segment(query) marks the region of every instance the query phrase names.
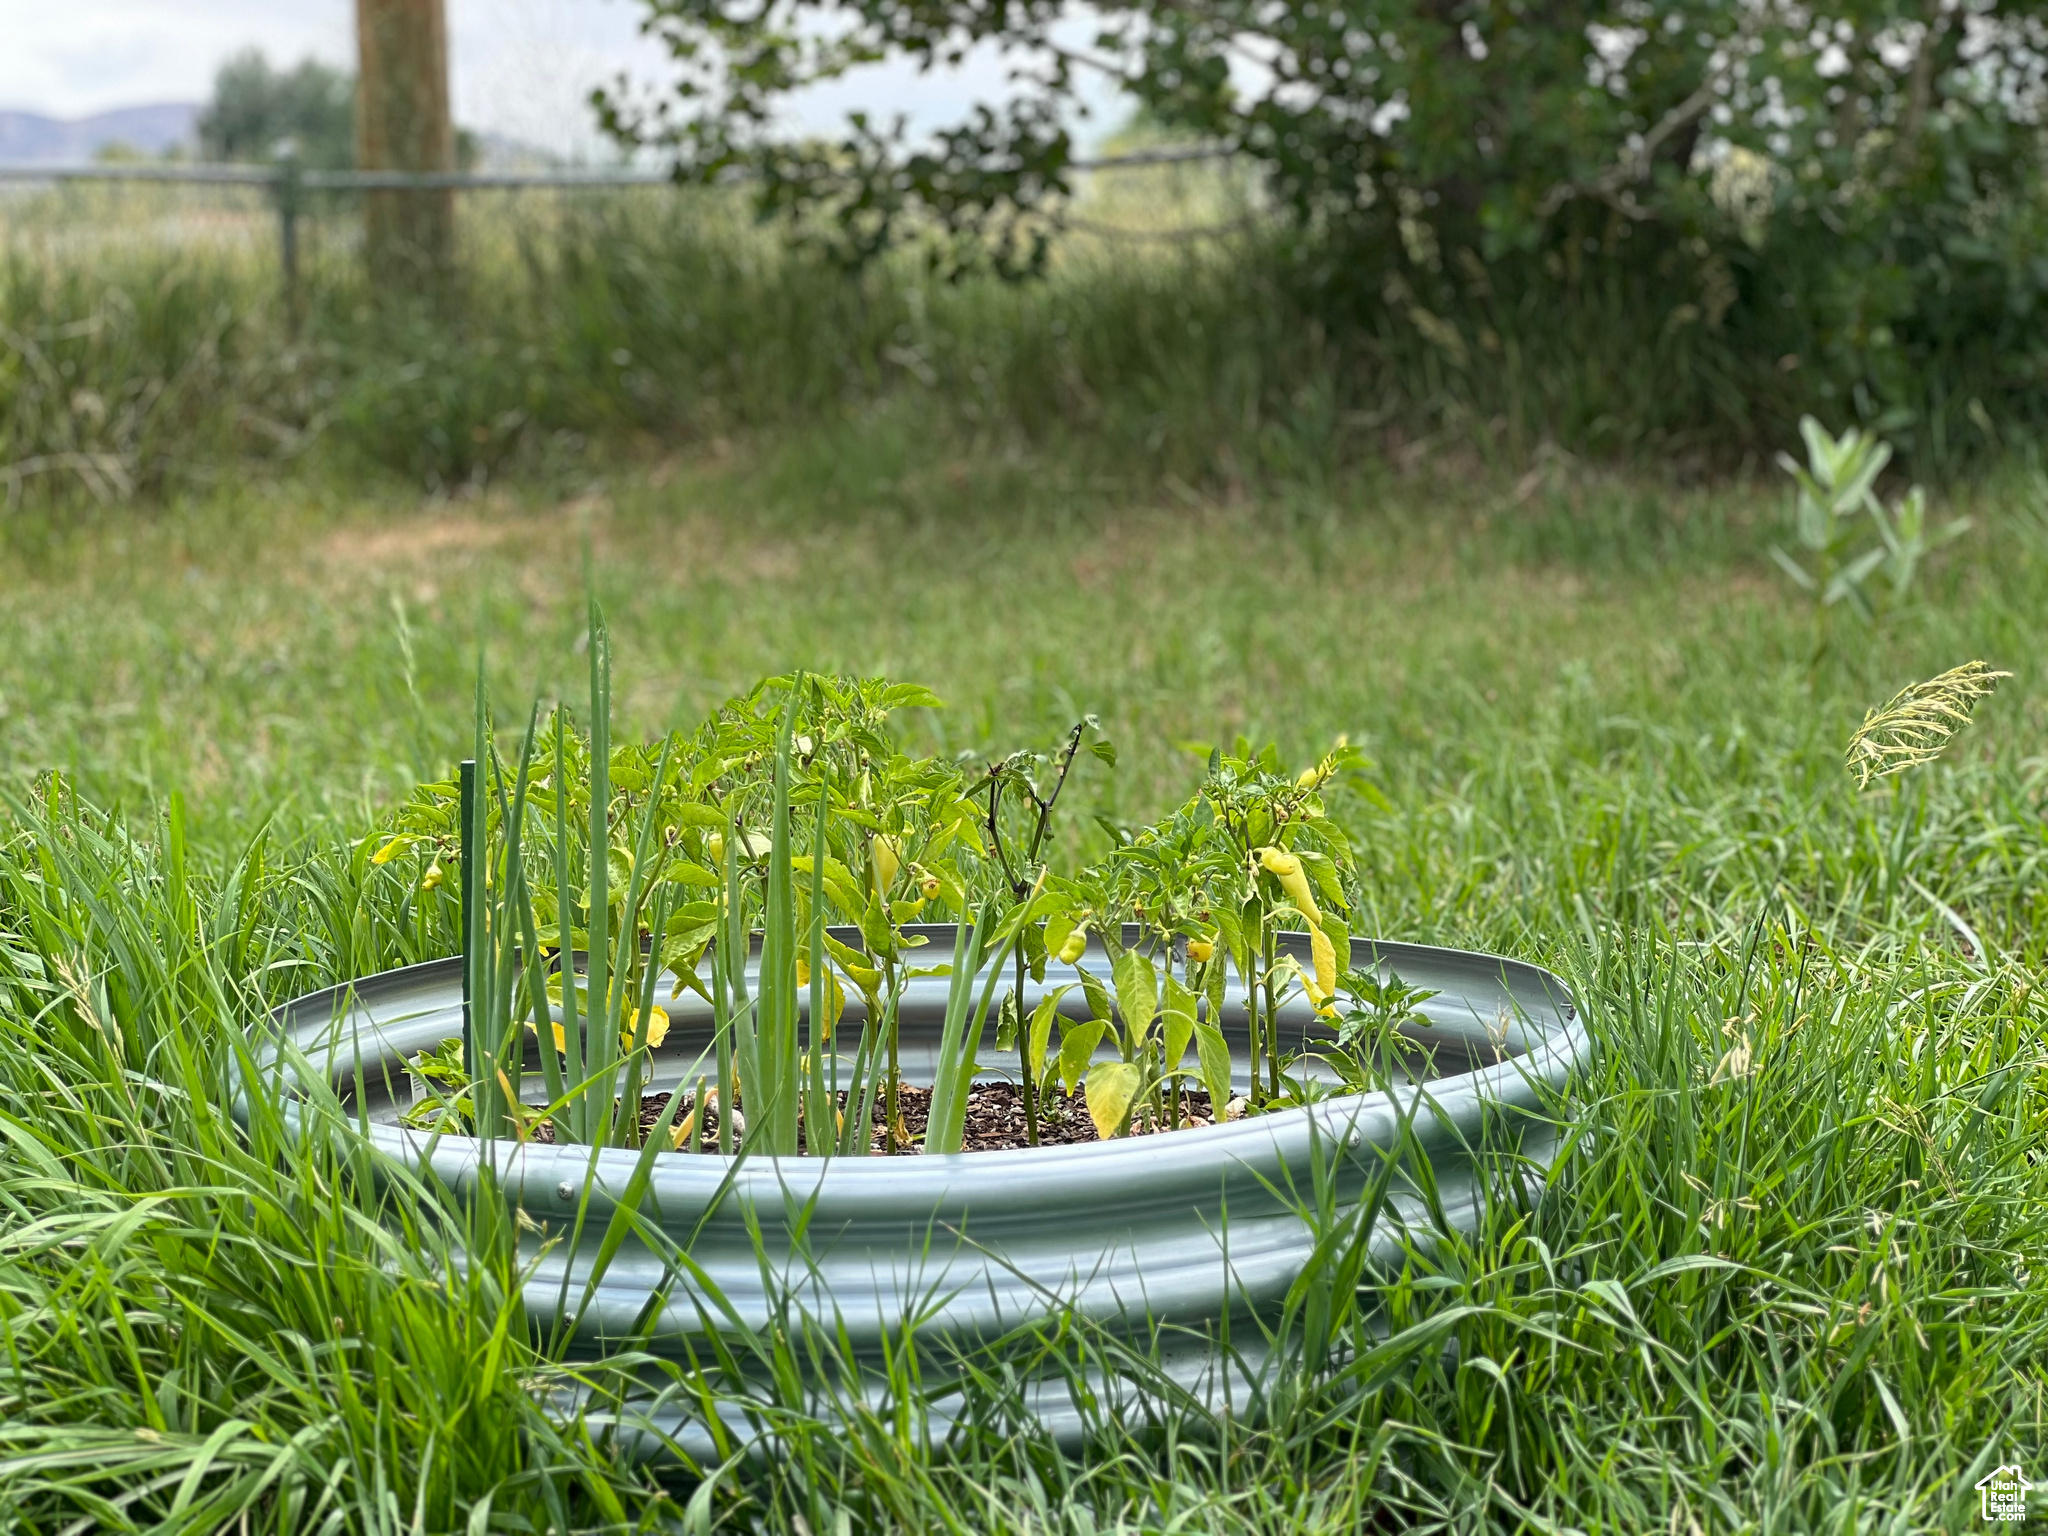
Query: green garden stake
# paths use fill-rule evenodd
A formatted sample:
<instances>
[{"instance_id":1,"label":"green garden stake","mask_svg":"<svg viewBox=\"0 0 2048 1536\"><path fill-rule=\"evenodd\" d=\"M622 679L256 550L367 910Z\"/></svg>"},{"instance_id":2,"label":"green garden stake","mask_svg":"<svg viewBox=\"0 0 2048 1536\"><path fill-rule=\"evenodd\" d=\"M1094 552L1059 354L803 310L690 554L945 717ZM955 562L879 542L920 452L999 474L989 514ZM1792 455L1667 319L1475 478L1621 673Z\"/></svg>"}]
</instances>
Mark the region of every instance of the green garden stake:
<instances>
[{"instance_id":1,"label":"green garden stake","mask_svg":"<svg viewBox=\"0 0 2048 1536\"><path fill-rule=\"evenodd\" d=\"M471 826L475 810L475 760L468 759L459 764L460 815L458 850L461 908L461 977L463 1062L465 1074L473 1079L476 1072L471 1002L473 965L472 924L475 909L473 903L475 880L469 845Z\"/></svg>"}]
</instances>

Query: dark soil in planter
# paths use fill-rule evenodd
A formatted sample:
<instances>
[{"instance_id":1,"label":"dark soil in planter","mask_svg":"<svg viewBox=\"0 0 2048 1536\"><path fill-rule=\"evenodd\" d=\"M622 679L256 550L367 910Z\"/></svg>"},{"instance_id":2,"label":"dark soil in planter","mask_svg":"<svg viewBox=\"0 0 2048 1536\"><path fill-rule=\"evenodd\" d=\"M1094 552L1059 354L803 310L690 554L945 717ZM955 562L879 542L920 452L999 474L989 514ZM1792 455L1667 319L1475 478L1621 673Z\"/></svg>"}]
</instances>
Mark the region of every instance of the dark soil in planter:
<instances>
[{"instance_id":1,"label":"dark soil in planter","mask_svg":"<svg viewBox=\"0 0 2048 1536\"><path fill-rule=\"evenodd\" d=\"M1028 1143L1022 1093L1013 1083L978 1083L969 1093L962 1150L970 1152L1026 1149ZM1091 1143L1099 1140L1080 1091L1066 1096L1055 1091L1039 1100L1039 1146ZM1205 1090L1183 1091L1169 1108L1178 1111L1179 1125L1163 1123L1142 1107L1131 1128L1131 1136L1160 1134L1172 1129L1191 1129L1212 1124L1211 1103ZM927 1127L931 1090L906 1085L898 1092L901 1117L912 1144L899 1150L899 1155L921 1155L921 1139ZM715 1098L698 1128L697 1151L716 1153L719 1113ZM641 1104L642 1133L651 1131L667 1107L670 1093L644 1095ZM872 1119L871 1149L878 1153L885 1151L885 1107L879 1093ZM539 1143L553 1142L553 1125L537 1125L530 1139ZM691 1102L687 1098L678 1123L691 1119ZM742 1100L739 1122L744 1125L745 1106ZM843 1109L847 1096L841 1093L838 1101Z\"/></svg>"}]
</instances>

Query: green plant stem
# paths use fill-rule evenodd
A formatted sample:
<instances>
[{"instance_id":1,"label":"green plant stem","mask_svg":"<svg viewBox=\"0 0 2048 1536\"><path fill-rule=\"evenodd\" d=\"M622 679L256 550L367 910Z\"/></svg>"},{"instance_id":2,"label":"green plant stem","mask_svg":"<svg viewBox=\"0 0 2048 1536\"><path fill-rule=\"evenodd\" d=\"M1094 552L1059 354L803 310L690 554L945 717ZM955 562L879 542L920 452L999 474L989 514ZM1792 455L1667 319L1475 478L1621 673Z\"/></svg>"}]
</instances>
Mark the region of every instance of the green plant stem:
<instances>
[{"instance_id":1,"label":"green plant stem","mask_svg":"<svg viewBox=\"0 0 2048 1536\"><path fill-rule=\"evenodd\" d=\"M1266 1063L1269 1077L1268 1102L1279 1097L1280 1057L1274 976L1277 960L1277 943L1275 931L1268 924L1263 934L1262 973L1261 983L1264 996Z\"/></svg>"},{"instance_id":2,"label":"green plant stem","mask_svg":"<svg viewBox=\"0 0 2048 1536\"><path fill-rule=\"evenodd\" d=\"M900 1000L894 959L885 963L885 984L887 991L884 1025L887 1057L885 1073L885 1153L893 1155L900 1150L897 1131L900 1109L899 1091L900 1083L900 1022L898 1008Z\"/></svg>"},{"instance_id":3,"label":"green plant stem","mask_svg":"<svg viewBox=\"0 0 2048 1536\"><path fill-rule=\"evenodd\" d=\"M1036 1085L1030 1059L1030 1036L1029 1019L1024 1007L1024 987L1026 967L1022 943L1016 948L1014 976L1021 1088L1024 1105L1028 1146L1039 1146L1039 1116Z\"/></svg>"}]
</instances>

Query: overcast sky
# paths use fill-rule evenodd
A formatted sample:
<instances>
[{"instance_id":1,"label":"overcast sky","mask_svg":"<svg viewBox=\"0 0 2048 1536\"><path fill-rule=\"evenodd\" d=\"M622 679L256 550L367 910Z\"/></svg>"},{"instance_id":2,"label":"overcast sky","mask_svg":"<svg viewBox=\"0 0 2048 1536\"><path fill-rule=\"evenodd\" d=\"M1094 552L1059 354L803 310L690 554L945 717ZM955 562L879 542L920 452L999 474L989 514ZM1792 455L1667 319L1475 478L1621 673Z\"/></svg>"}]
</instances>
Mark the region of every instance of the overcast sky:
<instances>
[{"instance_id":1,"label":"overcast sky","mask_svg":"<svg viewBox=\"0 0 2048 1536\"><path fill-rule=\"evenodd\" d=\"M353 0L0 0L0 107L67 117L147 103L205 100L220 62L252 45L283 65L311 56L344 68L353 68ZM662 55L637 35L642 8L633 0L448 0L454 114L462 126L500 133L560 152L599 153L585 98L592 85L611 80L622 68L641 80L662 79ZM876 71L803 104L793 119L806 128L834 124L849 105L910 112L915 122L931 125L955 120L978 95L1000 90L1001 66L985 61L949 77L919 76L908 70Z\"/></svg>"}]
</instances>

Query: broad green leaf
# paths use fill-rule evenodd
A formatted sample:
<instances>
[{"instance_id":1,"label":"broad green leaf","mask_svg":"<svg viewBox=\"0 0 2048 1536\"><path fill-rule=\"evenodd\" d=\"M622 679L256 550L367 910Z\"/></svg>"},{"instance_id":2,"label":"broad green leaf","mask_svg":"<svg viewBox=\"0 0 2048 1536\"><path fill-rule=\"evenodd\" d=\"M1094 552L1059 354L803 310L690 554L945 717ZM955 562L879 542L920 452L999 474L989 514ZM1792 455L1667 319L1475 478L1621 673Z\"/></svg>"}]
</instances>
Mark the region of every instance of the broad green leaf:
<instances>
[{"instance_id":1,"label":"broad green leaf","mask_svg":"<svg viewBox=\"0 0 2048 1536\"><path fill-rule=\"evenodd\" d=\"M1107 1032L1109 1024L1099 1019L1083 1023L1065 1025L1059 1056L1059 1069L1065 1091L1069 1093L1087 1072L1095 1049Z\"/></svg>"},{"instance_id":2,"label":"broad green leaf","mask_svg":"<svg viewBox=\"0 0 2048 1536\"><path fill-rule=\"evenodd\" d=\"M1208 1019L1212 1024L1220 1022L1225 998L1227 978L1227 962L1225 950L1218 949L1203 969L1202 980L1208 1007Z\"/></svg>"},{"instance_id":3,"label":"broad green leaf","mask_svg":"<svg viewBox=\"0 0 2048 1536\"><path fill-rule=\"evenodd\" d=\"M1198 1000L1195 993L1169 973L1165 983L1163 1018L1164 1066L1168 1072L1176 1070L1186 1051L1197 1021Z\"/></svg>"},{"instance_id":4,"label":"broad green leaf","mask_svg":"<svg viewBox=\"0 0 2048 1536\"><path fill-rule=\"evenodd\" d=\"M1333 862L1326 854L1304 850L1299 855L1319 895L1328 906L1340 909L1346 905L1344 894Z\"/></svg>"},{"instance_id":5,"label":"broad green leaf","mask_svg":"<svg viewBox=\"0 0 2048 1536\"><path fill-rule=\"evenodd\" d=\"M667 818L682 826L693 826L721 832L727 829L728 823L727 817L717 808L700 802L686 801L675 805L667 810Z\"/></svg>"},{"instance_id":6,"label":"broad green leaf","mask_svg":"<svg viewBox=\"0 0 2048 1536\"><path fill-rule=\"evenodd\" d=\"M1118 1004L1127 1037L1135 1048L1143 1044L1149 1034L1158 1006L1158 974L1151 959L1135 950L1127 950L1115 962L1114 973Z\"/></svg>"},{"instance_id":7,"label":"broad green leaf","mask_svg":"<svg viewBox=\"0 0 2048 1536\"><path fill-rule=\"evenodd\" d=\"M1113 1018L1113 1011L1107 990L1099 980L1086 971L1077 967L1086 1000L1093 1018L1107 1025Z\"/></svg>"},{"instance_id":8,"label":"broad green leaf","mask_svg":"<svg viewBox=\"0 0 2048 1536\"><path fill-rule=\"evenodd\" d=\"M1042 981L1047 954L1042 927L1034 921L1028 910L1019 909L1023 926L1018 939L1025 967L1034 980Z\"/></svg>"},{"instance_id":9,"label":"broad green leaf","mask_svg":"<svg viewBox=\"0 0 2048 1536\"><path fill-rule=\"evenodd\" d=\"M826 881L836 881L854 886L859 883L851 870L840 860L828 856L825 861L823 874ZM796 855L790 859L792 871L807 878L811 876L814 860L811 855Z\"/></svg>"},{"instance_id":10,"label":"broad green leaf","mask_svg":"<svg viewBox=\"0 0 2048 1536\"><path fill-rule=\"evenodd\" d=\"M943 704L939 697L926 688L915 684L899 683L890 685L882 693L878 702L883 711L907 707L943 708Z\"/></svg>"},{"instance_id":11,"label":"broad green leaf","mask_svg":"<svg viewBox=\"0 0 2048 1536\"><path fill-rule=\"evenodd\" d=\"M1043 1079L1051 1030L1061 999L1072 988L1068 985L1060 987L1043 997L1033 1012L1029 1026L1027 1068L1034 1084Z\"/></svg>"},{"instance_id":12,"label":"broad green leaf","mask_svg":"<svg viewBox=\"0 0 2048 1536\"><path fill-rule=\"evenodd\" d=\"M1228 1045L1219 1028L1210 1023L1197 1023L1195 1034L1203 1083L1211 1098L1212 1116L1217 1123L1221 1123L1224 1108L1232 1094L1232 1065Z\"/></svg>"},{"instance_id":13,"label":"broad green leaf","mask_svg":"<svg viewBox=\"0 0 2048 1536\"><path fill-rule=\"evenodd\" d=\"M1142 1071L1135 1063L1114 1062L1095 1065L1087 1073L1085 1095L1088 1111L1101 1139L1108 1140L1120 1130L1129 1116L1131 1105L1142 1084Z\"/></svg>"},{"instance_id":14,"label":"broad green leaf","mask_svg":"<svg viewBox=\"0 0 2048 1536\"><path fill-rule=\"evenodd\" d=\"M887 917L882 910L879 898L871 895L860 910L859 923L864 941L869 952L879 957L887 957L895 952L895 938Z\"/></svg>"},{"instance_id":15,"label":"broad green leaf","mask_svg":"<svg viewBox=\"0 0 2048 1536\"><path fill-rule=\"evenodd\" d=\"M1238 911L1225 905L1214 913L1221 950L1235 957L1242 949L1242 930ZM1219 962L1224 956L1220 951L1216 957Z\"/></svg>"},{"instance_id":16,"label":"broad green leaf","mask_svg":"<svg viewBox=\"0 0 2048 1536\"><path fill-rule=\"evenodd\" d=\"M848 882L835 879L828 872L825 882L825 888L834 905L845 919L857 925L862 921L868 898L857 882Z\"/></svg>"},{"instance_id":17,"label":"broad green leaf","mask_svg":"<svg viewBox=\"0 0 2048 1536\"><path fill-rule=\"evenodd\" d=\"M881 972L871 964L868 956L827 933L822 938L827 952L864 993L874 995L882 981Z\"/></svg>"}]
</instances>

